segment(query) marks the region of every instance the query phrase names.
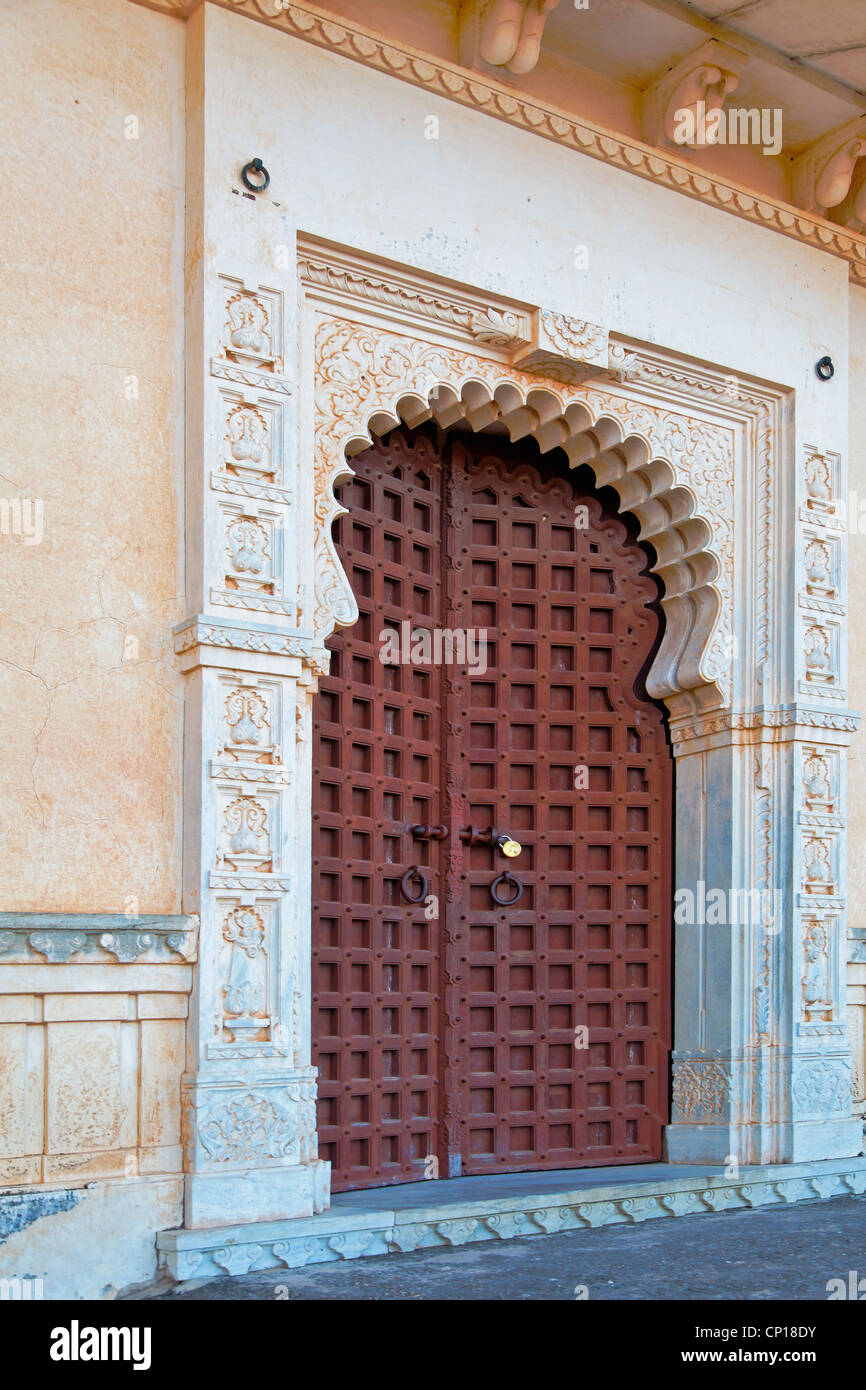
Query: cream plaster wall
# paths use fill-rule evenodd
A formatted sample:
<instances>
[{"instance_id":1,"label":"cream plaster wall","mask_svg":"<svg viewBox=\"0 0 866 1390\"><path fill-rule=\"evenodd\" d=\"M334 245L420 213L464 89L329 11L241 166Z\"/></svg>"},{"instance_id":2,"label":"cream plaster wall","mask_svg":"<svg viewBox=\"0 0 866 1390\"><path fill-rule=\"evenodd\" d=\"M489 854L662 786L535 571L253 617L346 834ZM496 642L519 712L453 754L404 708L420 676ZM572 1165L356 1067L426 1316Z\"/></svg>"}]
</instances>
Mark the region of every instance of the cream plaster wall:
<instances>
[{"instance_id":1,"label":"cream plaster wall","mask_svg":"<svg viewBox=\"0 0 866 1390\"><path fill-rule=\"evenodd\" d=\"M42 501L44 538L37 545L0 533L4 736L0 750L0 910L175 912L179 909L181 684L171 652L170 631L182 611L182 226L184 195L183 84L184 26L180 21L116 0L0 0L0 117L9 161L3 215L4 403L0 453L0 498Z\"/></svg>"}]
</instances>

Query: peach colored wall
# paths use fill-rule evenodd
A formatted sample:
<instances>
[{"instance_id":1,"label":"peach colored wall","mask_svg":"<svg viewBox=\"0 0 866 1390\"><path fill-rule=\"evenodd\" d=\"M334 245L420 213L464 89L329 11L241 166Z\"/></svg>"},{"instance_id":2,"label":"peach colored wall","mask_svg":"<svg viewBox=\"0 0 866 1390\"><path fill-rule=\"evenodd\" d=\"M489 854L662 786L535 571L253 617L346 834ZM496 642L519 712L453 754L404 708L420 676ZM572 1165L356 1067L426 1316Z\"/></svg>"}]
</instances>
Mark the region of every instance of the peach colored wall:
<instances>
[{"instance_id":1,"label":"peach colored wall","mask_svg":"<svg viewBox=\"0 0 866 1390\"><path fill-rule=\"evenodd\" d=\"M119 0L30 0L3 6L0 23L0 116L7 150L19 155L7 168L3 299L6 364L0 446L0 579L3 736L0 742L0 910L175 912L179 909L181 684L170 649L170 629L182 612L182 473L183 23ZM30 544L22 535L10 499L42 503L42 540L33 510Z\"/></svg>"}]
</instances>

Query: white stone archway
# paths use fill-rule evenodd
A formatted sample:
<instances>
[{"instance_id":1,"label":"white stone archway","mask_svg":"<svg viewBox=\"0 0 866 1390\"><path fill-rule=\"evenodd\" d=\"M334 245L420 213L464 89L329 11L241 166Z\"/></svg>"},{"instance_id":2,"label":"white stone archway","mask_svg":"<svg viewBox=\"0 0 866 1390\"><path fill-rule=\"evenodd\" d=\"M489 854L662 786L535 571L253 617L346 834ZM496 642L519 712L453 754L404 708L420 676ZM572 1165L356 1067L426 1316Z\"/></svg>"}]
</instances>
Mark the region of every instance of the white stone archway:
<instances>
[{"instance_id":1,"label":"white stone archway","mask_svg":"<svg viewBox=\"0 0 866 1390\"><path fill-rule=\"evenodd\" d=\"M316 629L323 635L354 621L358 609L336 556L331 535L332 522L344 511L334 499L333 486L349 474L348 459L400 422L412 427L432 418L444 428L464 419L475 430L495 421L505 425L512 441L533 436L543 453L560 446L573 466L588 463L599 486L610 485L641 525L640 538L654 545L659 560L654 569L664 584L665 637L648 680L651 695L694 709L725 707L731 695L733 544L733 442L731 429L654 408L598 388L571 390L542 375L530 374L474 354L381 332L343 318L321 319L316 340L317 428L315 479L316 499Z\"/></svg>"}]
</instances>

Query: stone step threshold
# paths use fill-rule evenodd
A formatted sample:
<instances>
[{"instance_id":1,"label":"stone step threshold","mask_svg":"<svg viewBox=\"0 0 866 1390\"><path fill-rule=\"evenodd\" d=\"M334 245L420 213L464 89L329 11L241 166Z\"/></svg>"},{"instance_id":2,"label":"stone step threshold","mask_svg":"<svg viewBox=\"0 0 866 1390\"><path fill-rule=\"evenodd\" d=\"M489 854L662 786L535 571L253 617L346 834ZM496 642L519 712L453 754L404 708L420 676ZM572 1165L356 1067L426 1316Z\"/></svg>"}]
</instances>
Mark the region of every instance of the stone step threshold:
<instances>
[{"instance_id":1,"label":"stone step threshold","mask_svg":"<svg viewBox=\"0 0 866 1390\"><path fill-rule=\"evenodd\" d=\"M664 1163L538 1173L519 1173L415 1183L336 1195L329 1210L318 1215L266 1222L161 1231L157 1239L163 1273L180 1282L417 1250L649 1220L866 1193L866 1157L744 1167L733 1177L723 1169Z\"/></svg>"}]
</instances>

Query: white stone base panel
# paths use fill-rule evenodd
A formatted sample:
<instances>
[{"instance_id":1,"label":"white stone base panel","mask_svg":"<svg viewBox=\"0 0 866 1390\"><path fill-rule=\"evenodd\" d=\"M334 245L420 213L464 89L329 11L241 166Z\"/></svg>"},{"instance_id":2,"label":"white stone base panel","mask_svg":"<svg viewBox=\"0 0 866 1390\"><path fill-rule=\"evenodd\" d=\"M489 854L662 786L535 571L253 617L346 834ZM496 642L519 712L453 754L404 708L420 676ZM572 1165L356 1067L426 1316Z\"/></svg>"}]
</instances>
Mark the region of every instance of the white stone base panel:
<instances>
[{"instance_id":1,"label":"white stone base panel","mask_svg":"<svg viewBox=\"0 0 866 1390\"><path fill-rule=\"evenodd\" d=\"M225 1210L236 1212L239 1223L303 1218L326 1210L329 1200L329 1163L321 1161L292 1166L255 1168L224 1174L195 1173L186 1176L185 1202L186 1224L194 1228L223 1226Z\"/></svg>"},{"instance_id":2,"label":"white stone base panel","mask_svg":"<svg viewBox=\"0 0 866 1390\"><path fill-rule=\"evenodd\" d=\"M382 1189L375 1192L344 1194L328 1212L310 1218L266 1223L226 1225L205 1231L163 1230L158 1237L161 1272L180 1282L408 1251L437 1246L456 1246L471 1242L640 1222L652 1219L790 1203L866 1192L866 1157L852 1159L744 1168L736 1178L724 1177L724 1170L681 1175L669 1164L648 1165L647 1181L624 1176L621 1169L574 1172L574 1183L550 1191L551 1179L562 1179L563 1174L525 1174L523 1190L512 1195L485 1196L501 1184L501 1178L467 1180L479 1184L476 1195L466 1198L464 1181L431 1183L428 1205L421 1200L419 1183L407 1198L405 1189Z\"/></svg>"},{"instance_id":3,"label":"white stone base panel","mask_svg":"<svg viewBox=\"0 0 866 1390\"><path fill-rule=\"evenodd\" d=\"M792 1163L806 1163L828 1159L838 1161L860 1154L863 1148L863 1121L859 1116L790 1124L754 1126L755 1135L749 1136L749 1127L714 1125L672 1124L666 1130L667 1156L673 1164L726 1164L729 1155L751 1149L752 1153L770 1152L790 1154Z\"/></svg>"},{"instance_id":4,"label":"white stone base panel","mask_svg":"<svg viewBox=\"0 0 866 1390\"><path fill-rule=\"evenodd\" d=\"M133 1178L117 1181L93 1182L77 1187L28 1187L0 1192L0 1279L42 1279L42 1296L47 1300L111 1300L121 1293L154 1282L158 1270L155 1232L178 1225L183 1218L183 1178Z\"/></svg>"}]
</instances>

